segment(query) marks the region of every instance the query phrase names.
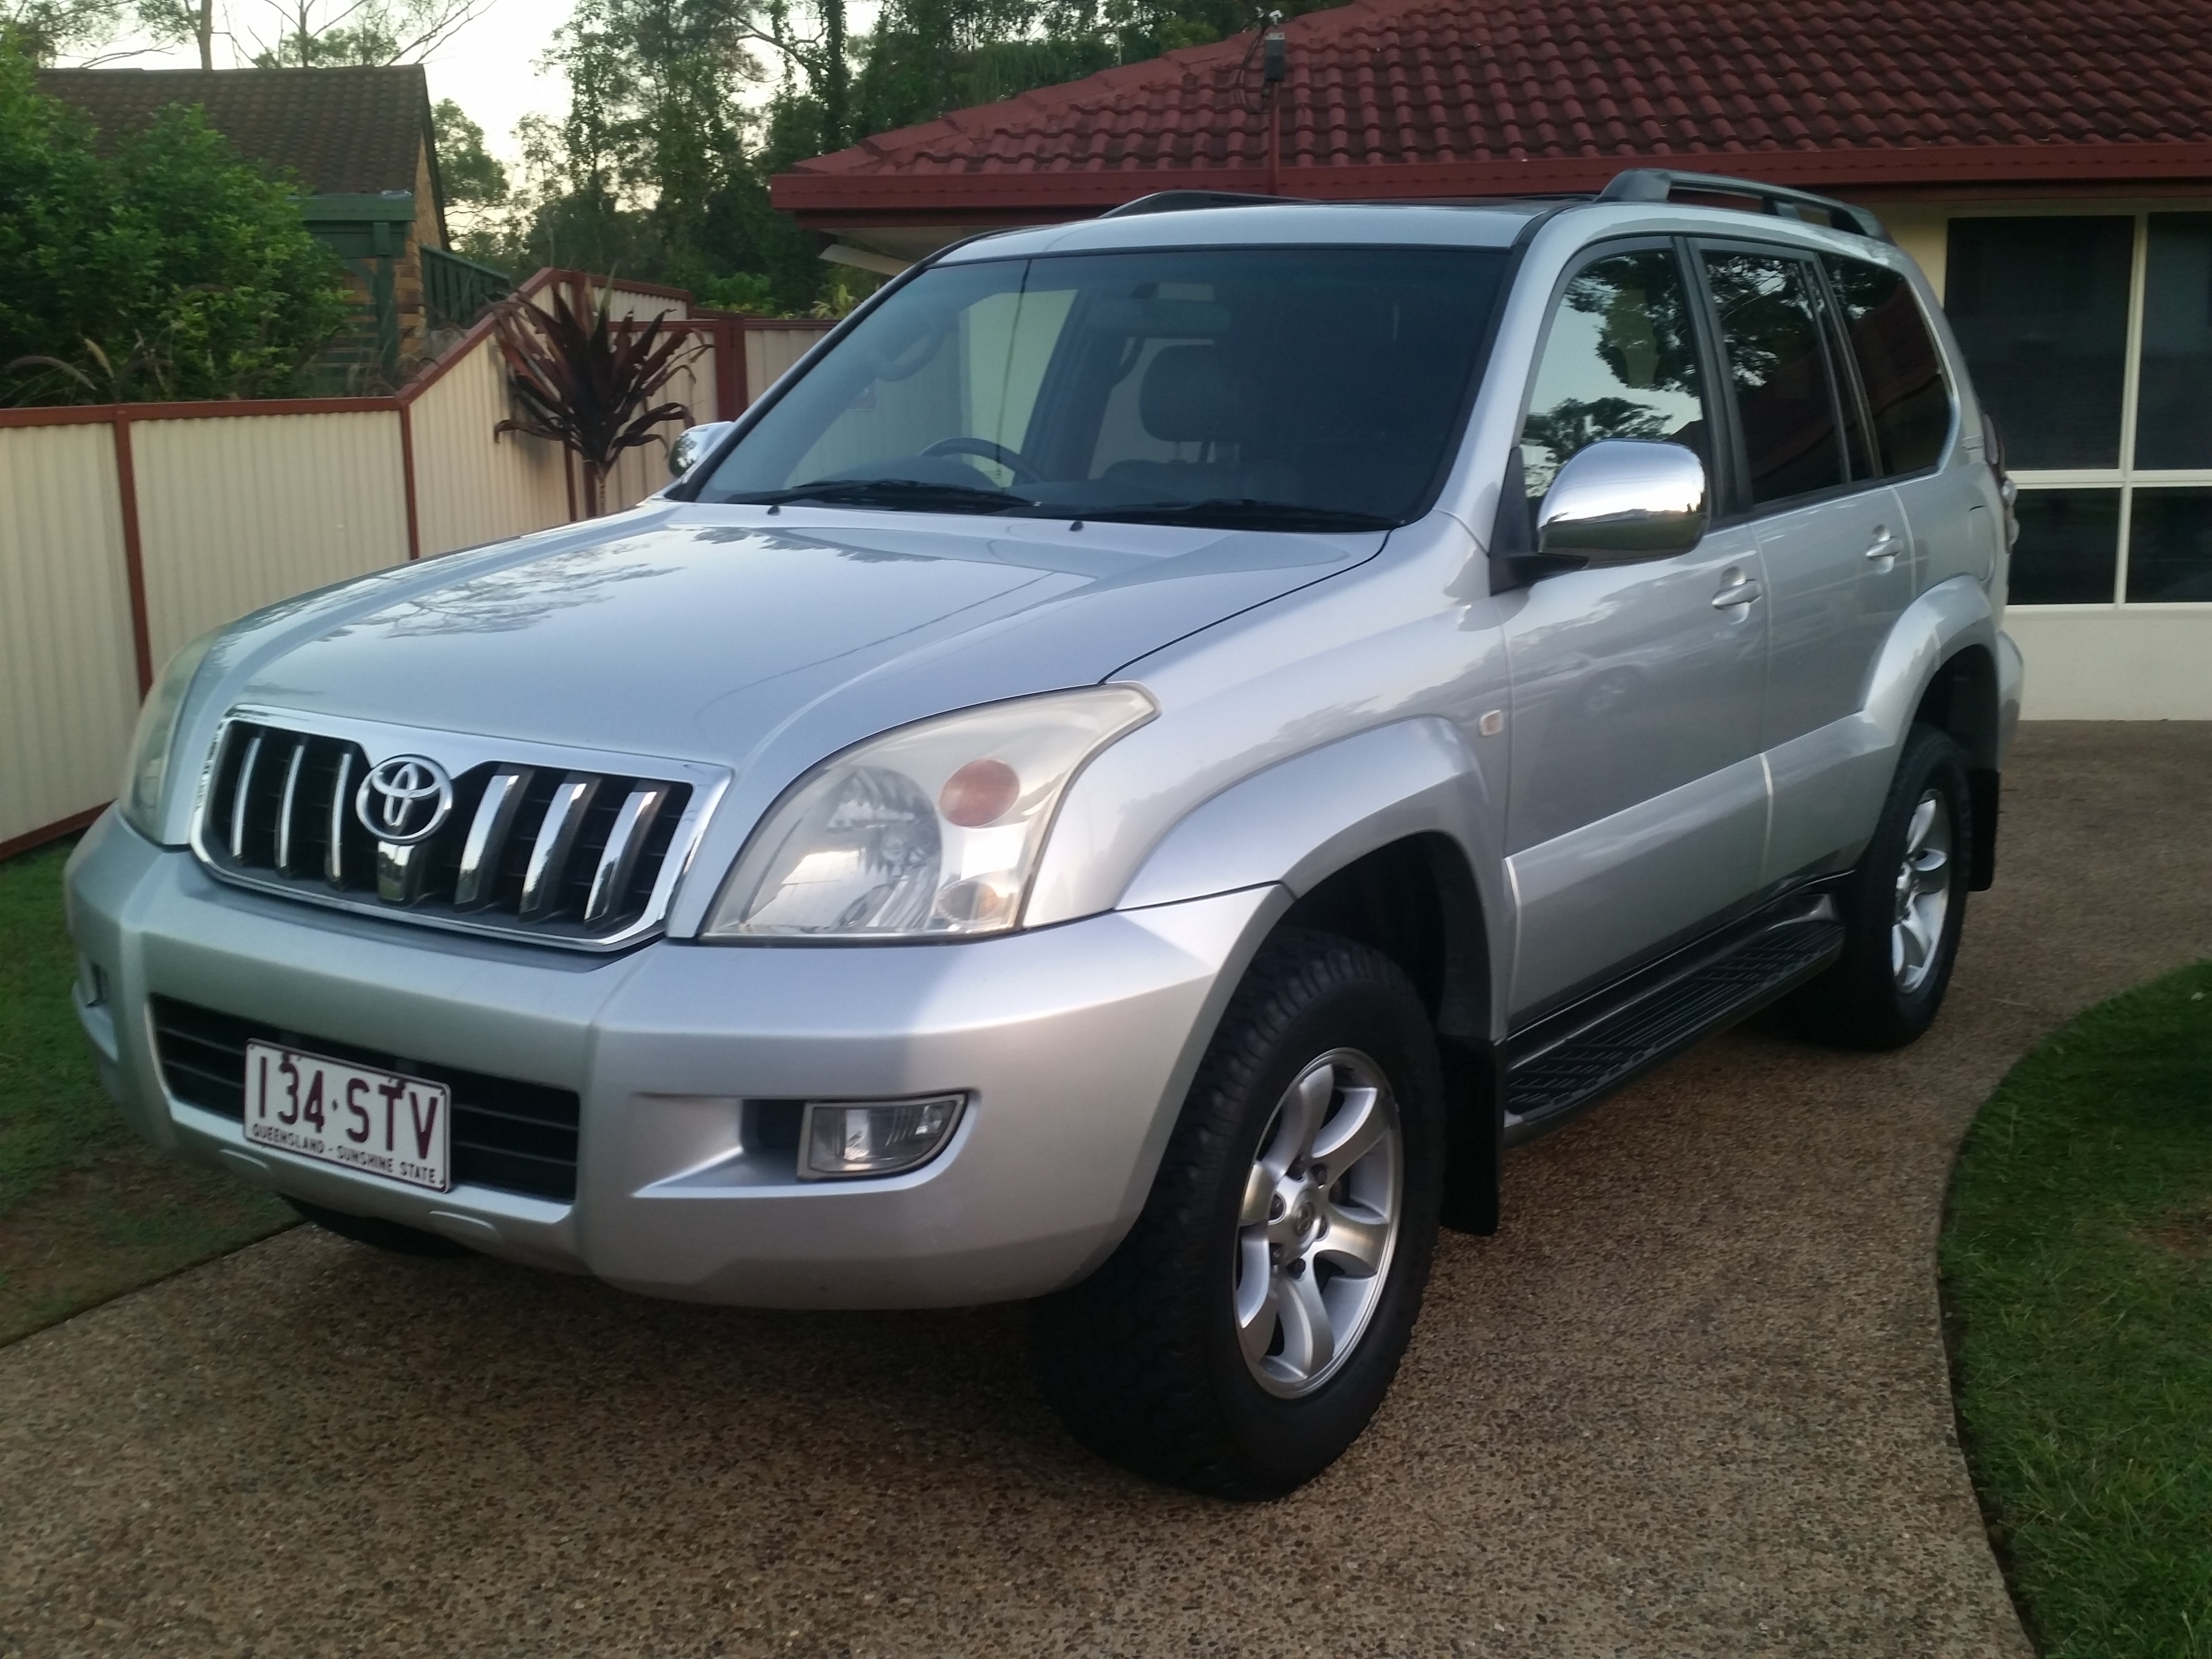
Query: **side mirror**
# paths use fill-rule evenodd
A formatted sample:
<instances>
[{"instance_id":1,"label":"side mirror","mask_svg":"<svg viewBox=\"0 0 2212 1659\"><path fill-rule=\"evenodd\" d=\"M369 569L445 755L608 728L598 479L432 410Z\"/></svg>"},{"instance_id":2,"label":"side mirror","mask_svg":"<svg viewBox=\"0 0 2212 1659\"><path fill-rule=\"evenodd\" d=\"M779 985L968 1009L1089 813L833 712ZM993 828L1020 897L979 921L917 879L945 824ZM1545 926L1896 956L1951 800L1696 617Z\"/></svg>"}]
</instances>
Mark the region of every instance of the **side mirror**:
<instances>
[{"instance_id":1,"label":"side mirror","mask_svg":"<svg viewBox=\"0 0 2212 1659\"><path fill-rule=\"evenodd\" d=\"M668 448L668 465L672 476L679 477L684 475L731 430L735 422L714 422L691 427L675 438Z\"/></svg>"},{"instance_id":2,"label":"side mirror","mask_svg":"<svg viewBox=\"0 0 2212 1659\"><path fill-rule=\"evenodd\" d=\"M1664 441L1609 439L1593 443L1573 455L1559 470L1539 508L1535 542L1538 556L1576 559L1588 564L1626 563L1672 556L1692 550L1704 537L1709 522L1707 478L1702 459L1685 445Z\"/></svg>"}]
</instances>

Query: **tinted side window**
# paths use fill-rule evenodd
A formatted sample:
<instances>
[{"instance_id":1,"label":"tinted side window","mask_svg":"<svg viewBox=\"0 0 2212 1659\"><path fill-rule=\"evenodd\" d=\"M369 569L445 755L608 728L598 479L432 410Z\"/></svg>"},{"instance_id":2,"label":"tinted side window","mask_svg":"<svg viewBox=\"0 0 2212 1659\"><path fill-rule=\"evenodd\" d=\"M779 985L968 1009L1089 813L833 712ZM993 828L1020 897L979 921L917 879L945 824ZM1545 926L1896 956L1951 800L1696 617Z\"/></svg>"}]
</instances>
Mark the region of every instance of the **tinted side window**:
<instances>
[{"instance_id":1,"label":"tinted side window","mask_svg":"<svg viewBox=\"0 0 2212 1659\"><path fill-rule=\"evenodd\" d=\"M1590 443L1607 438L1668 440L1688 445L1711 465L1706 419L1686 283L1672 252L1656 249L1604 256L1571 277L1553 321L1535 375L1520 447L1530 496L1540 499L1565 461Z\"/></svg>"},{"instance_id":2,"label":"tinted side window","mask_svg":"<svg viewBox=\"0 0 2212 1659\"><path fill-rule=\"evenodd\" d=\"M1743 434L1753 501L1760 505L1832 488L1845 481L1844 450L1809 266L1790 257L1707 250L1703 256L1721 327L1722 343Z\"/></svg>"},{"instance_id":3,"label":"tinted side window","mask_svg":"<svg viewBox=\"0 0 2212 1659\"><path fill-rule=\"evenodd\" d=\"M1866 262L1831 256L1828 269L1870 414L1881 474L1894 477L1935 465L1951 424L1952 407L1938 350L1907 280L1897 271Z\"/></svg>"}]
</instances>

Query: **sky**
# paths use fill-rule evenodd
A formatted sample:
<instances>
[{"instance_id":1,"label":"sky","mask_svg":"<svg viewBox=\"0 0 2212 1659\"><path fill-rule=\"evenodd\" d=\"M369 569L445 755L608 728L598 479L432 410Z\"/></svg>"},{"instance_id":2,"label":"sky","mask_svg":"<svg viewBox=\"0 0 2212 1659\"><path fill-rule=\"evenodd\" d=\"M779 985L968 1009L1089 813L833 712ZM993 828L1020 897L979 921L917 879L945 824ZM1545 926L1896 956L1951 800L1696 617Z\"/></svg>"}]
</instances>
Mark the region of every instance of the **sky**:
<instances>
[{"instance_id":1,"label":"sky","mask_svg":"<svg viewBox=\"0 0 2212 1659\"><path fill-rule=\"evenodd\" d=\"M512 166L520 158L512 130L520 117L532 112L557 116L566 106L565 82L556 74L539 75L535 65L570 12L569 0L493 0L481 15L451 37L425 60L433 101L451 97L485 131L487 148ZM250 42L252 31L267 37L276 32L277 11L269 0L216 0L219 27L225 19L240 42ZM198 67L197 49L152 52L109 62L108 67ZM219 39L215 50L217 67L229 67L226 43Z\"/></svg>"},{"instance_id":2,"label":"sky","mask_svg":"<svg viewBox=\"0 0 2212 1659\"><path fill-rule=\"evenodd\" d=\"M557 71L540 73L537 64L572 11L573 0L489 0L477 17L448 37L424 59L433 101L451 98L484 131L486 148L519 175L520 148L513 137L515 124L527 113L560 117L568 105L565 78ZM277 0L216 0L218 31L228 29L237 46L218 35L214 54L218 69L246 63L256 38L272 39L280 26ZM94 61L108 67L194 68L198 63L196 47L132 52L142 42L126 38L105 50ZM872 0L848 6L848 27L856 33L872 27L879 7ZM313 19L343 12L349 0L307 0ZM773 82L762 82L744 92L744 101L752 104L769 96ZM289 0L285 11L301 2Z\"/></svg>"}]
</instances>

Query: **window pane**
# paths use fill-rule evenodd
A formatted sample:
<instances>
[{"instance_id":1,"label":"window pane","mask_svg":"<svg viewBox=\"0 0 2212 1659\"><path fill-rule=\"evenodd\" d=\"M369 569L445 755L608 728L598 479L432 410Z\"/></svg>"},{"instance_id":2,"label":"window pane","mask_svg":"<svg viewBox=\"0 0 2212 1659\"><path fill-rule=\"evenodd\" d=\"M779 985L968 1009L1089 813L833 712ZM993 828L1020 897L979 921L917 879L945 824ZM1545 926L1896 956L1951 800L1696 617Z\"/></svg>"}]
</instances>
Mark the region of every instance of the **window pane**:
<instances>
[{"instance_id":1,"label":"window pane","mask_svg":"<svg viewBox=\"0 0 2212 1659\"><path fill-rule=\"evenodd\" d=\"M2133 492L2127 596L2130 602L2212 602L2212 489L2139 489Z\"/></svg>"},{"instance_id":2,"label":"window pane","mask_svg":"<svg viewBox=\"0 0 2212 1659\"><path fill-rule=\"evenodd\" d=\"M1685 443L1711 464L1686 283L1674 255L1662 249L1609 256L1594 262L1571 279L1547 337L1521 441L1530 498L1540 498L1564 461L1589 444L1604 438L1662 439Z\"/></svg>"},{"instance_id":3,"label":"window pane","mask_svg":"<svg viewBox=\"0 0 2212 1659\"><path fill-rule=\"evenodd\" d=\"M2212 215L2152 215L2149 224L2136 465L2146 469L2212 467Z\"/></svg>"},{"instance_id":4,"label":"window pane","mask_svg":"<svg viewBox=\"0 0 2212 1659\"><path fill-rule=\"evenodd\" d=\"M2020 534L2012 553L2008 598L2013 605L2112 603L2116 586L2120 492L2117 489L2022 489L2015 502Z\"/></svg>"},{"instance_id":5,"label":"window pane","mask_svg":"<svg viewBox=\"0 0 2212 1659\"><path fill-rule=\"evenodd\" d=\"M1972 380L2002 433L2010 468L2118 467L2134 221L2125 217L2054 217L1961 218L1950 221L1945 308L1961 345Z\"/></svg>"},{"instance_id":6,"label":"window pane","mask_svg":"<svg viewBox=\"0 0 2212 1659\"><path fill-rule=\"evenodd\" d=\"M1893 477L1935 465L1950 427L1952 407L1937 349L1908 281L1896 271L1863 261L1831 256L1827 263L1872 418L1882 473Z\"/></svg>"},{"instance_id":7,"label":"window pane","mask_svg":"<svg viewBox=\"0 0 2212 1659\"><path fill-rule=\"evenodd\" d=\"M1763 504L1841 484L1845 477L1837 412L1812 296L1809 269L1801 261L1782 257L1708 251L1705 257L1745 444L1753 501Z\"/></svg>"}]
</instances>

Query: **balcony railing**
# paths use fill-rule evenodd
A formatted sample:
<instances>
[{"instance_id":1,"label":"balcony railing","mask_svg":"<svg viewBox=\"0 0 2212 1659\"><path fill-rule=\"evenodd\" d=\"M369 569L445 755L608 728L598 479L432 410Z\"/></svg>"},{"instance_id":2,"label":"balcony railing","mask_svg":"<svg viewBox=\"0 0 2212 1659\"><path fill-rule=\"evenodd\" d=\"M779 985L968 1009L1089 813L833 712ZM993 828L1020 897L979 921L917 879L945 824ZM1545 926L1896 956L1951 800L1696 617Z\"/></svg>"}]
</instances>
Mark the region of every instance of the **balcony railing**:
<instances>
[{"instance_id":1,"label":"balcony railing","mask_svg":"<svg viewBox=\"0 0 2212 1659\"><path fill-rule=\"evenodd\" d=\"M441 250L423 246L421 252L425 304L431 325L441 328L466 329L487 309L514 289L515 284L505 273Z\"/></svg>"}]
</instances>

